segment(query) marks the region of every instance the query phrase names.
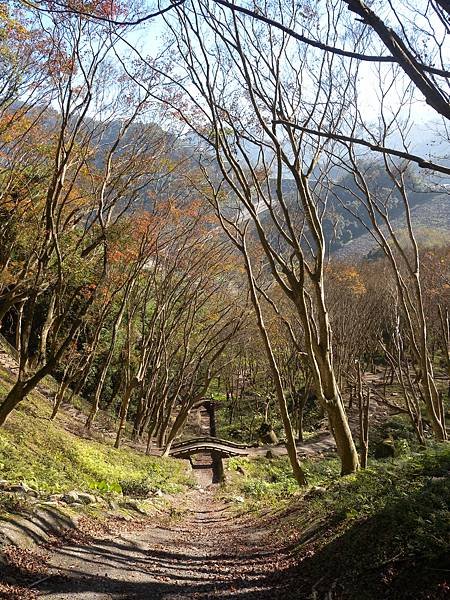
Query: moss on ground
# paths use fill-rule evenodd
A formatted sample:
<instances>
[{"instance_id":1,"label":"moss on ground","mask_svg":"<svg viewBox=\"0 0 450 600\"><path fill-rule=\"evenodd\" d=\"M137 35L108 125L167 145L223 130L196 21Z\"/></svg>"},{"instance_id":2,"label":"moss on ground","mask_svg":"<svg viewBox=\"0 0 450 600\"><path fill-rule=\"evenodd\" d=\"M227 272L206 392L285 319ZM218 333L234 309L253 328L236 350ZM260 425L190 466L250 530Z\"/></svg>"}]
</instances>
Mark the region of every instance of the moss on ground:
<instances>
[{"instance_id":1,"label":"moss on ground","mask_svg":"<svg viewBox=\"0 0 450 600\"><path fill-rule=\"evenodd\" d=\"M227 482L222 491L226 497L231 498L242 495L247 501L246 509L252 503L253 508L282 505L294 496L303 494L292 474L288 458L283 456L271 459L261 458L254 459L237 457L227 460ZM307 474L309 486L322 485L325 480L329 482L339 479L339 462L337 458L328 458L326 459L302 461L302 466Z\"/></svg>"},{"instance_id":2,"label":"moss on ground","mask_svg":"<svg viewBox=\"0 0 450 600\"><path fill-rule=\"evenodd\" d=\"M169 493L179 492L192 483L183 462L168 458L150 457L129 448L115 449L109 445L92 440L78 437L63 428L62 423L71 418L64 414L61 419L54 421L49 420L51 409L50 402L37 393L33 393L12 414L4 427L0 429L0 479L11 481L21 481L42 492L53 493L72 490L91 491L102 493L122 491L126 494L142 496L156 489ZM4 377L0 384L3 388L7 388L8 384Z\"/></svg>"},{"instance_id":3,"label":"moss on ground","mask_svg":"<svg viewBox=\"0 0 450 600\"><path fill-rule=\"evenodd\" d=\"M438 444L420 452L406 452L394 459L370 461L369 468L354 475L340 478L337 460L306 461L310 485L301 491L295 485L286 459L260 459L253 461L238 459L230 461L230 480L224 492L228 496L242 495L247 501L239 506L260 510L271 506L271 512L264 511L275 540L290 540L291 547L299 558L299 566L285 576L295 578L298 567L306 595L299 594L296 598L341 598L358 600L446 598L450 588L448 584L450 536L450 444ZM312 587L317 596L310 595Z\"/></svg>"}]
</instances>

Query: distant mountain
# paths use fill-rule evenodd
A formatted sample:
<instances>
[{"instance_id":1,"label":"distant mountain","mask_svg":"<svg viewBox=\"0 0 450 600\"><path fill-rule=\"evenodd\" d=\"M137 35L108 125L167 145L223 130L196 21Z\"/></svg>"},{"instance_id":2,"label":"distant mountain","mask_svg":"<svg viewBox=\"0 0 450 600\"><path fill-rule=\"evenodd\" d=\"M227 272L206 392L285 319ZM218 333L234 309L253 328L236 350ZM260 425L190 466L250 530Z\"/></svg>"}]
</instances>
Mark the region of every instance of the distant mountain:
<instances>
[{"instance_id":1,"label":"distant mountain","mask_svg":"<svg viewBox=\"0 0 450 600\"><path fill-rule=\"evenodd\" d=\"M320 196L327 199L323 220L323 229L331 253L337 257L347 259L369 257L375 254L378 248L377 242L368 231L371 227L369 216L361 202L355 198L356 186L351 175L342 175L330 189L316 189L318 205L321 201ZM427 190L424 181L419 179L416 175L412 175L407 182L409 204L415 233L420 244L426 246L435 246L450 242L450 186L444 184L435 190ZM387 200L389 208L389 217L395 231L402 238L406 238L406 226L404 206L397 191L392 191L392 182L379 163L374 163L372 168L368 168L371 179L371 189L379 198ZM298 200L295 181L286 179L283 183L283 192L294 222L301 223L303 212ZM271 217L268 211L262 211L260 217L267 226L273 228L272 241L282 247L283 242L276 233L276 229L270 225Z\"/></svg>"},{"instance_id":2,"label":"distant mountain","mask_svg":"<svg viewBox=\"0 0 450 600\"><path fill-rule=\"evenodd\" d=\"M352 177L337 167L331 172L336 184L331 190L317 190L328 200L322 223L331 252L342 258L361 257L375 252L378 245L363 225L370 226L367 214L353 198L356 187ZM421 172L418 168L416 173L411 175L407 182L414 226L420 242L427 245L435 245L446 242L450 237L450 177L438 180L427 173L426 184ZM178 136L161 128L158 124L135 121L119 144L118 151L119 156L126 149L134 146L134 151L148 152L151 148L164 152L173 163L182 162L185 168L197 168L200 161L209 163L209 169L212 174L220 171L213 152L195 135ZM380 196L391 196L389 208L393 225L399 230L405 227L403 206L392 190L392 184L379 159L365 165L373 187ZM96 166L102 168L107 150L114 143L123 121L113 119L106 124L87 117L84 126L86 131L92 135L92 142L98 149L94 159ZM425 124L417 127L414 133L414 151L425 156L439 155L442 162L446 160L445 152L446 148L441 137ZM145 183L133 203L134 207L151 208L151 192L161 198L170 191L165 180ZM286 178L283 182L283 191L294 219L300 222L302 218L294 181ZM50 108L43 112L43 120L50 129L54 128L59 117L56 111ZM349 207L358 212L360 221L345 208ZM427 191L426 185L436 187L436 191ZM269 213L265 218L263 210L260 218L270 220ZM230 209L235 201L230 197ZM189 190L186 199L195 191ZM174 171L172 178L177 178Z\"/></svg>"},{"instance_id":3,"label":"distant mountain","mask_svg":"<svg viewBox=\"0 0 450 600\"><path fill-rule=\"evenodd\" d=\"M330 244L331 251L340 256L364 256L377 247L377 242L367 230L372 228L367 210L353 195L356 190L356 186L351 176L344 176L333 191L324 225ZM420 243L426 245L438 245L448 242L450 235L450 187L447 183L436 186L423 178L421 173L415 172L405 179L414 230ZM369 168L370 189L380 200L387 202L389 218L394 230L401 235L406 228L406 218L404 205L399 193L394 189L391 181L383 168L377 169L377 163L373 163L373 170ZM334 238L330 237L330 229L336 233Z\"/></svg>"},{"instance_id":4,"label":"distant mountain","mask_svg":"<svg viewBox=\"0 0 450 600\"><path fill-rule=\"evenodd\" d=\"M450 195L440 194L434 196L412 208L411 213L414 230L419 245L427 247L439 246L450 243ZM362 233L335 250L334 255L340 259L369 258L378 254L378 245L369 232ZM404 217L399 216L393 220L392 224L395 230L404 238L406 234L406 230Z\"/></svg>"}]
</instances>

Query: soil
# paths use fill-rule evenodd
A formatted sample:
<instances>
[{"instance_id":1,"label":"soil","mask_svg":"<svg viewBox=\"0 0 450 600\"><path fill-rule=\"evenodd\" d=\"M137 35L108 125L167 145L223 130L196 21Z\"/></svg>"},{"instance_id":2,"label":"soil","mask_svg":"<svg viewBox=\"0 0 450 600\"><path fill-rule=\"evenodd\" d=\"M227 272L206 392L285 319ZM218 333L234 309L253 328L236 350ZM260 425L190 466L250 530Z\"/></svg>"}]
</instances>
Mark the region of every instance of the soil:
<instances>
[{"instance_id":1,"label":"soil","mask_svg":"<svg viewBox=\"0 0 450 600\"><path fill-rule=\"evenodd\" d=\"M91 523L71 537L48 544L45 555L12 548L9 557L11 564L1 567L0 598L11 600L46 598L56 600L180 600L205 600L219 598L242 600L360 600L440 599L447 598L450 591L444 579L450 565L441 561L433 565L397 564L393 561L373 571L371 585L366 581L351 581L349 586L341 587L341 581L352 563L346 555L345 538L331 542L329 550L317 553L313 542L321 535L332 535L332 531L322 530L325 524L314 525L305 540L278 530L284 516L268 511L266 516L239 516L225 503L217 499L210 458L198 455L193 462L193 471L199 485L180 499L170 518L159 516L144 520L125 521L116 516L103 527L97 527ZM328 431L320 431L315 437L299 447L299 456L319 455L335 451L334 443ZM371 405L371 420L384 421L390 410L375 400ZM357 555L374 535L368 524L365 541L358 538L357 549L349 544L352 553ZM81 413L74 409L70 419L77 429L82 429ZM283 446L271 446L274 456L286 452ZM251 449L251 454L265 456L266 448ZM357 430L357 420L350 410L351 429ZM301 552L293 553L300 541L302 545ZM49 390L39 389L46 397L51 395ZM5 366L12 372L14 367L12 363Z\"/></svg>"},{"instance_id":2,"label":"soil","mask_svg":"<svg viewBox=\"0 0 450 600\"><path fill-rule=\"evenodd\" d=\"M28 587L33 589L37 597L58 600L93 600L122 599L162 600L227 598L254 600L284 597L281 591L283 587L279 573L291 562L288 553L269 544L267 526L258 526L255 521L238 515L216 497L216 485L211 484L213 471L204 456L200 458L193 467L199 486L185 495L178 507L180 514L170 519L143 523L136 527L126 522L121 528L116 521L109 532L98 532L49 549L46 573Z\"/></svg>"}]
</instances>

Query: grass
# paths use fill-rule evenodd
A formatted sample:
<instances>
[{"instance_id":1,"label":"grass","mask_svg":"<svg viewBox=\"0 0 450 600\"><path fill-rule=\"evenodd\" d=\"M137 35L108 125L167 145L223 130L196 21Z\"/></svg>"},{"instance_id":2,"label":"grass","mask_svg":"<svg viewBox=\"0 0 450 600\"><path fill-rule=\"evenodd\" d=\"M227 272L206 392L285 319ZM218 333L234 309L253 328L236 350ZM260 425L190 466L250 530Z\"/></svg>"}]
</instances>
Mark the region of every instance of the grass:
<instances>
[{"instance_id":1,"label":"grass","mask_svg":"<svg viewBox=\"0 0 450 600\"><path fill-rule=\"evenodd\" d=\"M95 490L95 493L122 492L129 495L142 496L157 489L167 493L177 493L192 483L186 471L183 461L146 456L134 450L126 448L116 450L112 446L92 440L79 437L67 431L61 424L71 416L65 415L53 422L49 420L51 405L44 397L37 393L32 393L12 414L4 427L0 429L0 478L16 482L23 482L37 490L48 494L72 490L85 491ZM8 388L8 383L2 370L0 376L0 398Z\"/></svg>"},{"instance_id":2,"label":"grass","mask_svg":"<svg viewBox=\"0 0 450 600\"><path fill-rule=\"evenodd\" d=\"M270 459L262 458L251 459L236 457L228 460L227 483L223 491L226 496L232 498L237 495L242 496L247 500L247 509L251 504L254 509L261 507L281 505L295 496L303 494L293 476L287 456ZM335 458L327 459L302 461L302 466L307 474L309 486L321 485L326 481L330 482L339 479L339 461Z\"/></svg>"},{"instance_id":3,"label":"grass","mask_svg":"<svg viewBox=\"0 0 450 600\"><path fill-rule=\"evenodd\" d=\"M241 494L246 500L239 505L240 510L255 510L266 518L276 540L290 540L292 550L298 555L301 566L302 588L306 593L295 598L345 598L357 600L444 598L450 589L448 585L450 534L449 502L450 496L450 444L437 444L421 452L405 452L393 459L370 460L369 468L354 475L340 478L337 460L331 459L304 462L310 482L306 489L300 490L289 473L289 466L285 458L256 460L234 459L229 461L229 480L223 493L232 499ZM237 468L244 469L244 475L238 473ZM317 596L311 593L312 586Z\"/></svg>"},{"instance_id":4,"label":"grass","mask_svg":"<svg viewBox=\"0 0 450 600\"><path fill-rule=\"evenodd\" d=\"M410 453L394 460L372 462L370 468L356 475L331 482L320 492L313 492L306 496L307 502L288 524L300 532L297 542L297 550L301 555L310 554L309 565L314 579L324 572L325 566L335 559L334 571L327 573L322 584L325 591L334 583L331 575L338 573L341 587L347 591L345 597L359 600L381 598L446 598L449 567L450 528L449 509L450 487L450 450L448 445L437 445L421 453ZM311 540L311 526L314 532L315 539Z\"/></svg>"}]
</instances>

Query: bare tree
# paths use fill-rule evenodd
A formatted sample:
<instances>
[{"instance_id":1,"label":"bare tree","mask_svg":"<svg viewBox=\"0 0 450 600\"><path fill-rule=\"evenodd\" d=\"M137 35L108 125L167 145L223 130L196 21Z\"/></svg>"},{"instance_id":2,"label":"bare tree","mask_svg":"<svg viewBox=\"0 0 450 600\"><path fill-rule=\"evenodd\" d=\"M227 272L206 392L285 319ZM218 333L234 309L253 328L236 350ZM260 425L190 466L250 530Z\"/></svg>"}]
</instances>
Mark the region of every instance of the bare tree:
<instances>
[{"instance_id":1,"label":"bare tree","mask_svg":"<svg viewBox=\"0 0 450 600\"><path fill-rule=\"evenodd\" d=\"M40 187L38 201L32 206L33 226L25 235L31 237L21 246L26 255L19 263L14 278L6 287L0 301L0 316L17 303L22 304L19 332L20 352L18 379L0 406L0 425L4 422L12 410L39 382L57 366L79 330L108 274L108 235L113 232L128 206L149 180L148 170L139 170L140 162L135 158L142 150L142 145L130 143L125 152L121 145L123 136L137 116L147 109L146 98L134 95L135 106L130 113L128 102L133 91L128 77L123 76L107 97L103 87L115 71L108 61L115 42L109 25L98 26L77 16L68 15L65 19L46 19L45 26L52 36L55 68L52 74L59 113L45 113L41 131L52 131L47 164L49 168ZM39 352L34 354L31 344L36 309L44 291L50 298L42 328ZM92 116L92 110L99 116L105 111L116 118L127 115L108 146L103 142L110 120L95 121ZM69 277L75 256L83 260L84 279L73 286ZM101 146L107 151L105 165L99 165L99 155L95 156ZM86 51L94 39L96 43L95 52ZM73 317L67 325L68 314ZM127 100L121 96L126 92Z\"/></svg>"},{"instance_id":2,"label":"bare tree","mask_svg":"<svg viewBox=\"0 0 450 600\"><path fill-rule=\"evenodd\" d=\"M358 460L332 366L331 331L324 290L325 243L322 222L326 198L320 195L320 185L309 182L320 152L320 145L312 145L301 135L294 134L291 129L279 128L272 123L279 112L305 110L304 118L339 118L345 107L334 109L343 81L330 82L315 78L316 91L303 97L300 91L310 58L307 53L289 46L289 36L280 36L268 27L260 31L254 21L249 20L244 23L235 15L226 20L220 10L213 12L207 4L201 2L177 12L177 21L168 23L176 36L177 61L172 80L178 92L184 93L186 110L168 96L164 99L214 152L213 164L219 167L222 181L210 176L215 205L223 223L239 225L247 221L253 223L254 231L273 277L279 287L296 308L304 331L305 345L317 395L327 412L341 458L343 473L353 472L358 467ZM286 191L285 176L290 173L292 193ZM326 58L316 65L319 70L327 68ZM181 66L188 85L179 71Z\"/></svg>"}]
</instances>

